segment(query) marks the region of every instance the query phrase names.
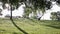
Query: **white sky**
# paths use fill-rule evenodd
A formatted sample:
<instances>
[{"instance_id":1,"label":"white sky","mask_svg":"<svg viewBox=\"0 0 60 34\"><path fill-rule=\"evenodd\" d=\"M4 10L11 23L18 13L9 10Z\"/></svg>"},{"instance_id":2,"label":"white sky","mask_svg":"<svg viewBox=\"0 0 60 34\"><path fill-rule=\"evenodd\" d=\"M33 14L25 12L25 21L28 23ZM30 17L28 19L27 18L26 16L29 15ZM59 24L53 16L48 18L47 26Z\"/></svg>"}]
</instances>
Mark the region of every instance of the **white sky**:
<instances>
[{"instance_id":1,"label":"white sky","mask_svg":"<svg viewBox=\"0 0 60 34\"><path fill-rule=\"evenodd\" d=\"M46 12L42 18L40 19L48 20L52 20L50 19L51 13L51 12L55 12L60 11L60 7L55 3L57 2L52 2L52 8L50 10L46 10Z\"/></svg>"},{"instance_id":2,"label":"white sky","mask_svg":"<svg viewBox=\"0 0 60 34\"><path fill-rule=\"evenodd\" d=\"M25 5L24 4L20 6L19 7L19 8L14 10L13 12L12 10L12 17L13 16L21 16L21 18L24 12L24 9ZM3 13L2 17L4 17L8 14L9 15L11 15L10 13L10 9L9 11L8 8L4 9L2 9L2 15ZM9 7L9 6L10 5L6 4L5 3L6 7ZM1 5L0 8L2 8Z\"/></svg>"}]
</instances>

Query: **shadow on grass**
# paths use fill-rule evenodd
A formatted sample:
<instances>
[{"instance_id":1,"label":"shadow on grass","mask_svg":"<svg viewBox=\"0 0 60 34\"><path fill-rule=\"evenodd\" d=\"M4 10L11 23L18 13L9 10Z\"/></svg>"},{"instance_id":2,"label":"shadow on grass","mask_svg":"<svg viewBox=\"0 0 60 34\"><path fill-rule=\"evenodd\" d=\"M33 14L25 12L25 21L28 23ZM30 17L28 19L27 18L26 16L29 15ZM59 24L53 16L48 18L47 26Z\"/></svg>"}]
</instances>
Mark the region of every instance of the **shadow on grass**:
<instances>
[{"instance_id":1,"label":"shadow on grass","mask_svg":"<svg viewBox=\"0 0 60 34\"><path fill-rule=\"evenodd\" d=\"M60 29L60 26L56 26L50 25L44 25L46 26L58 29Z\"/></svg>"},{"instance_id":2,"label":"shadow on grass","mask_svg":"<svg viewBox=\"0 0 60 34\"><path fill-rule=\"evenodd\" d=\"M32 19L28 19L31 21L35 23L36 23L38 22Z\"/></svg>"},{"instance_id":3,"label":"shadow on grass","mask_svg":"<svg viewBox=\"0 0 60 34\"><path fill-rule=\"evenodd\" d=\"M0 32L5 32L7 30L0 29Z\"/></svg>"},{"instance_id":4,"label":"shadow on grass","mask_svg":"<svg viewBox=\"0 0 60 34\"><path fill-rule=\"evenodd\" d=\"M17 26L13 20L14 19L10 19L14 26L19 30L25 34L29 34L23 30L19 27Z\"/></svg>"},{"instance_id":5,"label":"shadow on grass","mask_svg":"<svg viewBox=\"0 0 60 34\"><path fill-rule=\"evenodd\" d=\"M52 25L40 24L41 25L42 25L54 28L59 29L60 29L60 25ZM28 19L35 23L37 23L37 21L32 20L34 19ZM44 22L46 21L42 21L40 22ZM60 21L55 21L58 22ZM39 20L38 19L38 21L39 21Z\"/></svg>"}]
</instances>

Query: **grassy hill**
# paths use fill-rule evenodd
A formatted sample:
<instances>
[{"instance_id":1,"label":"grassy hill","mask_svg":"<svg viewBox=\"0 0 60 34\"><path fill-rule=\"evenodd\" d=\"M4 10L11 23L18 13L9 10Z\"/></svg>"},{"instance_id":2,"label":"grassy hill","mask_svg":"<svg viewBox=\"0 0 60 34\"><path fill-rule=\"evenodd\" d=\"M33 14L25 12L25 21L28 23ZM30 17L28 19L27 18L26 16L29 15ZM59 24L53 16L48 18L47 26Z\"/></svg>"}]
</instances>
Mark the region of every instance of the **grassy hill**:
<instances>
[{"instance_id":1,"label":"grassy hill","mask_svg":"<svg viewBox=\"0 0 60 34\"><path fill-rule=\"evenodd\" d=\"M40 21L36 20L32 20L26 19L20 18L22 19L13 19L13 22L21 29L20 31L17 27L16 29L16 26L14 26L11 20L7 19L0 19L0 34L26 34L22 32L22 29L25 33L26 32L29 34L60 34L60 21L47 21L49 20L41 21L43 20Z\"/></svg>"}]
</instances>

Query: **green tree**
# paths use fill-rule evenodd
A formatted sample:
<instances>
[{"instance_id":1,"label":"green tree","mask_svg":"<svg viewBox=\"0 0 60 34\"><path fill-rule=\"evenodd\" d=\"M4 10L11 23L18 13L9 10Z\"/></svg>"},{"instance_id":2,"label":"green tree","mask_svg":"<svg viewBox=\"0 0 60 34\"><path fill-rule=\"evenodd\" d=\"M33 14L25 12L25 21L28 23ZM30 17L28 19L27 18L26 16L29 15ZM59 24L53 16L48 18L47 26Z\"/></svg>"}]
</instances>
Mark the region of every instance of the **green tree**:
<instances>
[{"instance_id":1,"label":"green tree","mask_svg":"<svg viewBox=\"0 0 60 34\"><path fill-rule=\"evenodd\" d=\"M56 12L52 12L51 15L51 19L54 20L60 20L60 11Z\"/></svg>"},{"instance_id":2,"label":"green tree","mask_svg":"<svg viewBox=\"0 0 60 34\"><path fill-rule=\"evenodd\" d=\"M4 7L5 3L6 3L10 4L11 10L11 15L10 20L11 20L13 25L18 29L25 34L29 34L26 32L16 25L12 18L12 16L13 6L17 7L16 8L16 9L20 6L18 6L20 2L21 4L21 1L19 0L2 0L3 4Z\"/></svg>"},{"instance_id":3,"label":"green tree","mask_svg":"<svg viewBox=\"0 0 60 34\"><path fill-rule=\"evenodd\" d=\"M53 0L50 1L46 0L2 0L3 4L3 7L5 3L9 3L11 7L11 17L10 17L12 20L12 6L16 6L17 9L20 1L21 4L21 2L25 3L26 7L26 12L24 12L29 14L29 12L34 11L32 12L36 12L36 10L40 9L42 11L43 15L41 17L43 16L46 9L46 8L49 9L51 8L51 3L52 5L51 1ZM53 1L56 1L59 5L60 3L60 1L58 0L59 1L55 0ZM27 8L28 8L28 9L27 10ZM30 11L30 9L31 9L31 10Z\"/></svg>"},{"instance_id":4,"label":"green tree","mask_svg":"<svg viewBox=\"0 0 60 34\"><path fill-rule=\"evenodd\" d=\"M13 7L14 5L17 9L18 8L19 2L19 0L2 0L3 4L3 9L6 3L10 4L11 10L11 15L10 19L12 19L12 15Z\"/></svg>"},{"instance_id":5,"label":"green tree","mask_svg":"<svg viewBox=\"0 0 60 34\"><path fill-rule=\"evenodd\" d=\"M24 1L27 8L31 8L33 12L37 12L35 11L40 9L41 10L43 14L39 19L43 16L46 8L49 9L51 8L51 2L46 0L26 0ZM31 12L27 10L26 12Z\"/></svg>"},{"instance_id":6,"label":"green tree","mask_svg":"<svg viewBox=\"0 0 60 34\"><path fill-rule=\"evenodd\" d=\"M60 20L60 11L58 11L57 14L57 19Z\"/></svg>"},{"instance_id":7,"label":"green tree","mask_svg":"<svg viewBox=\"0 0 60 34\"><path fill-rule=\"evenodd\" d=\"M51 15L51 19L53 20L57 20L57 12L52 12Z\"/></svg>"}]
</instances>

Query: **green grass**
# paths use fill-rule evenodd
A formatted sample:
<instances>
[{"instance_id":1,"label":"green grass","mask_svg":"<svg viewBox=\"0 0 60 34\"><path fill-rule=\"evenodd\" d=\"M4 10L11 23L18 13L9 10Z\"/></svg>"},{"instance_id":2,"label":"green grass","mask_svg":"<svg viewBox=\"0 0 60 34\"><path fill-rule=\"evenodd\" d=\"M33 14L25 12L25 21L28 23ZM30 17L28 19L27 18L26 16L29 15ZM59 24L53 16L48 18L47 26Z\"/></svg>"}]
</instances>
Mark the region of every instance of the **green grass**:
<instances>
[{"instance_id":1,"label":"green grass","mask_svg":"<svg viewBox=\"0 0 60 34\"><path fill-rule=\"evenodd\" d=\"M24 19L14 19L14 23L15 22L18 27L19 25L19 29L20 28L29 34L60 34L60 22L58 21L47 21L49 20L43 21L34 20ZM11 20L7 19L0 19L0 34L25 34L23 32L18 29L12 24Z\"/></svg>"}]
</instances>

